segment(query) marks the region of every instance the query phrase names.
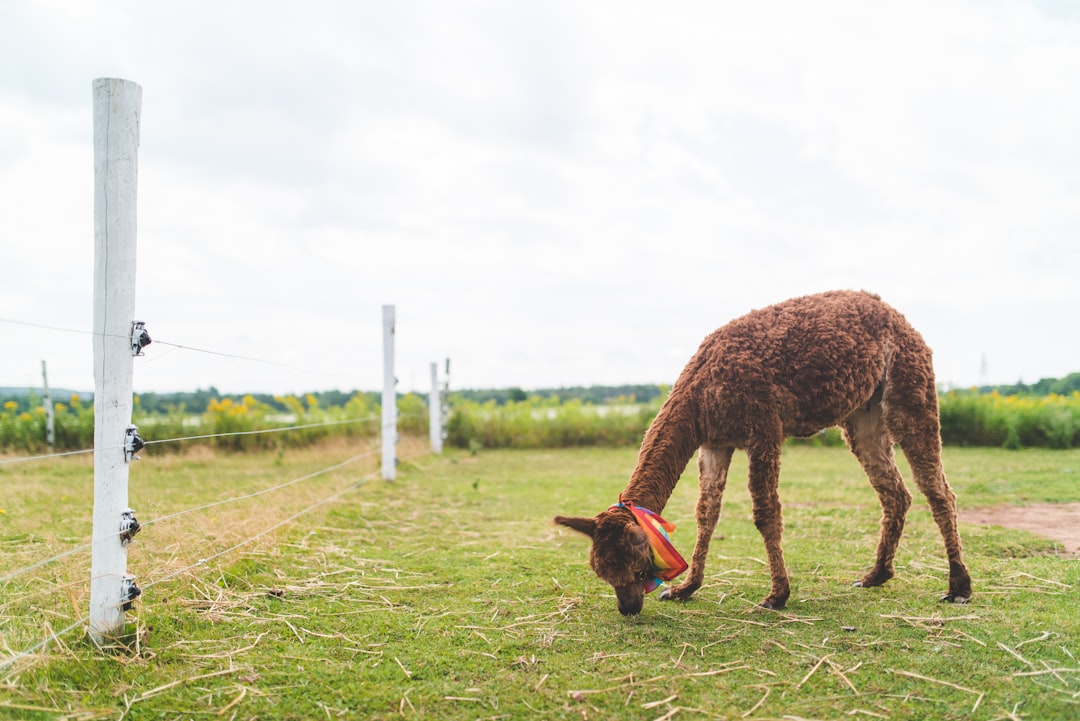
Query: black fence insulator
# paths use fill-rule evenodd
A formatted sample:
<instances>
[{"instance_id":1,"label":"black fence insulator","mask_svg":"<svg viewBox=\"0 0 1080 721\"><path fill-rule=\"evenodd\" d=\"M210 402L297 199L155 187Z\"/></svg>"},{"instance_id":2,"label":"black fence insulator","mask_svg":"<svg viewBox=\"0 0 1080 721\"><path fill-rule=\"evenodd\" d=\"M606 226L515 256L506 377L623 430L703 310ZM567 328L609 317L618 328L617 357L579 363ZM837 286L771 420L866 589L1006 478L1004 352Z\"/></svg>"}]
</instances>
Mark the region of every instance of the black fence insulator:
<instances>
[{"instance_id":1,"label":"black fence insulator","mask_svg":"<svg viewBox=\"0 0 1080 721\"><path fill-rule=\"evenodd\" d=\"M125 453L125 458L128 462L139 459L136 453L145 447L145 443L138 434L138 427L134 425L129 425L126 430L124 447Z\"/></svg>"},{"instance_id":2,"label":"black fence insulator","mask_svg":"<svg viewBox=\"0 0 1080 721\"><path fill-rule=\"evenodd\" d=\"M127 545L139 531L141 527L135 516L135 511L129 508L122 513L120 529L120 538L122 545Z\"/></svg>"},{"instance_id":3,"label":"black fence insulator","mask_svg":"<svg viewBox=\"0 0 1080 721\"><path fill-rule=\"evenodd\" d=\"M132 356L143 356L142 349L152 342L149 334L145 327L144 321L133 321L132 325L131 344Z\"/></svg>"},{"instance_id":4,"label":"black fence insulator","mask_svg":"<svg viewBox=\"0 0 1080 721\"><path fill-rule=\"evenodd\" d=\"M125 612L132 610L134 602L142 593L142 590L135 584L135 577L131 575L124 576L122 591L123 602L121 608Z\"/></svg>"}]
</instances>

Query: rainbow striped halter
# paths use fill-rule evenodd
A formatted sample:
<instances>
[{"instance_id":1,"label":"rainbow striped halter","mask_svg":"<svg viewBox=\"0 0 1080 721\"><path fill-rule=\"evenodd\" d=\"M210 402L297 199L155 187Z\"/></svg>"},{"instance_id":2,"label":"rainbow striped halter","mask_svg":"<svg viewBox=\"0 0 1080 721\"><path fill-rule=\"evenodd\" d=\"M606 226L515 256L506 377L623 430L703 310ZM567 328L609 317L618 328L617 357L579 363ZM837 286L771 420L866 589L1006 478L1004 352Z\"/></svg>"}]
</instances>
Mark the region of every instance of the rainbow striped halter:
<instances>
[{"instance_id":1,"label":"rainbow striped halter","mask_svg":"<svg viewBox=\"0 0 1080 721\"><path fill-rule=\"evenodd\" d=\"M655 576L645 581L645 594L653 591L664 582L673 580L687 569L687 564L671 543L668 533L674 531L677 526L666 521L656 513L644 507L623 503L620 495L620 501L611 507L628 507L635 519L646 535L653 552L653 569Z\"/></svg>"}]
</instances>

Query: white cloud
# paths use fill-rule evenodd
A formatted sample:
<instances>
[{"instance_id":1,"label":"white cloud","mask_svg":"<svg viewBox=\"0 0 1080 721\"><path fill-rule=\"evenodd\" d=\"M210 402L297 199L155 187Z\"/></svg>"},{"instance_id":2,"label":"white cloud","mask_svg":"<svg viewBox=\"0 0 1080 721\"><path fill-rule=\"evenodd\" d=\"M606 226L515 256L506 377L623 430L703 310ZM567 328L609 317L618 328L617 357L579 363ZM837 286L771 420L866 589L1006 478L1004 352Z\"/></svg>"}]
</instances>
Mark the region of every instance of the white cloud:
<instances>
[{"instance_id":1,"label":"white cloud","mask_svg":"<svg viewBox=\"0 0 1080 721\"><path fill-rule=\"evenodd\" d=\"M379 305L397 304L400 378L426 386L428 362L450 355L459 386L670 382L706 332L746 310L801 293L842 286L874 290L905 312L935 346L940 380L974 384L985 352L993 382L1077 371L1076 291L1080 137L1080 22L1057 3L950 1L885 5L856 2L648 3L308 3L301 11L234 0L222 3L89 3L75 16L43 4L4 6L0 34L12 62L0 74L0 195L5 201L3 317L82 328L89 325L92 230L89 88L93 76L127 77L143 84L138 308L156 338L320 371L316 374L154 347L137 379L142 388L298 391L322 387L377 387L381 374ZM0 385L37 376L39 355L56 342L48 333L1 325L9 352L0 363ZM83 387L89 377L89 354L61 343L60 382Z\"/></svg>"}]
</instances>

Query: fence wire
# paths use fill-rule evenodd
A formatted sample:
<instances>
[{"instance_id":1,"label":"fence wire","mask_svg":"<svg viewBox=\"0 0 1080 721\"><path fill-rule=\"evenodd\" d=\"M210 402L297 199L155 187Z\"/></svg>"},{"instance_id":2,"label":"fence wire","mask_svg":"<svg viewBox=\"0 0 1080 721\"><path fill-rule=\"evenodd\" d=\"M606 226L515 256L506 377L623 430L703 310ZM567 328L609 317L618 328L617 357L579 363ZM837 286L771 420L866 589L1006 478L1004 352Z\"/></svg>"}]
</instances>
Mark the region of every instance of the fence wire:
<instances>
[{"instance_id":1,"label":"fence wire","mask_svg":"<svg viewBox=\"0 0 1080 721\"><path fill-rule=\"evenodd\" d=\"M265 536L312 511L335 501L378 475L380 471L372 471L359 480L335 491L272 525L222 550L146 583L141 588L145 590L202 567L211 561L229 554ZM378 453L378 448L360 453L333 465L267 488L171 513L142 523L143 528L200 511L262 496L329 473ZM63 647L62 637L87 624L90 616L86 614L57 631L46 621L44 625L45 638L20 651L13 651L4 643L7 658L0 659L0 670L10 671L19 661L32 660L52 643ZM190 436L145 441L144 446L228 437L288 432L322 427L375 422L378 417L357 418L243 431ZM169 347L169 353L180 350L276 366L307 374L325 376L347 374L318 372L262 358L213 350L157 339L151 342L158 347ZM64 559L91 549L98 543L116 538L120 530L27 566L7 572L0 579L0 589L15 579ZM93 579L83 579L6 597L0 607L4 609L39 596L73 588L86 587ZM103 337L129 338L125 335L110 334L0 317L0 322L60 332ZM94 448L11 458L0 458L0 466L89 454L94 453ZM420 417L420 414L399 414L398 418ZM123 450L125 446L119 445L101 450Z\"/></svg>"},{"instance_id":2,"label":"fence wire","mask_svg":"<svg viewBox=\"0 0 1080 721\"><path fill-rule=\"evenodd\" d=\"M226 548L144 584L140 589L144 591L201 567L216 559L227 555L271 533L317 508L330 504L349 492L359 488L368 481L378 475L380 471L372 471L359 480L340 488L278 522ZM304 476L261 491L189 509L148 521L144 526L164 521L201 510L265 494L339 469L366 457L374 455L378 451L369 451L351 457L341 462ZM46 623L48 635L42 640L20 651L14 652L8 649L9 657L0 661L0 670L7 669L21 660L29 659L42 650L51 642L62 644L61 637L86 624L90 615L84 615L59 631L55 631ZM44 593L50 593L61 589L88 585L93 579L84 580L25 594L4 601L4 607ZM6 582L16 576L91 547L91 543L5 576L0 582Z\"/></svg>"},{"instance_id":3,"label":"fence wire","mask_svg":"<svg viewBox=\"0 0 1080 721\"><path fill-rule=\"evenodd\" d=\"M22 457L6 458L0 459L0 465L4 465L15 464L34 461L45 460L69 456L81 455L91 453L96 449L90 448L79 450Z\"/></svg>"},{"instance_id":4,"label":"fence wire","mask_svg":"<svg viewBox=\"0 0 1080 721\"><path fill-rule=\"evenodd\" d=\"M339 463L274 486L262 490L184 510L146 521L140 524L141 528L199 511L256 497L276 491L339 469L363 458L375 455L379 451L371 450L354 456ZM119 530L114 533L103 535L91 542L40 561L28 566L11 571L0 578L0 584L4 584L24 574L88 549L99 543L118 537L121 534ZM43 593L55 589L46 589ZM20 596L19 600L27 596Z\"/></svg>"},{"instance_id":5,"label":"fence wire","mask_svg":"<svg viewBox=\"0 0 1080 721\"><path fill-rule=\"evenodd\" d=\"M144 447L169 443L230 437L241 436L249 436L315 428L374 422L380 419L373 416L357 419L348 419L261 429L189 436L144 441ZM93 453L95 449L89 448L80 450L20 457L0 459L0 465L12 465L27 462L43 460ZM122 450L125 446L112 446L105 449ZM414 414L405 414L398 417L419 417Z\"/></svg>"},{"instance_id":6,"label":"fence wire","mask_svg":"<svg viewBox=\"0 0 1080 721\"><path fill-rule=\"evenodd\" d=\"M240 431L215 434L207 434L166 439L145 441L145 446L176 442L215 438L256 435L314 428L373 422L379 420L376 416L370 416L359 419L348 419L315 423L246 431Z\"/></svg>"},{"instance_id":7,"label":"fence wire","mask_svg":"<svg viewBox=\"0 0 1080 721\"><path fill-rule=\"evenodd\" d=\"M197 353L270 365L315 376L329 376L346 377L352 375L344 372L330 372L307 369L269 359L202 348L160 339L151 339L151 345L170 347L174 350L184 350ZM5 323L59 332L93 336L105 338L120 338L129 339L131 335L123 334L107 333L91 330L76 329L8 318L0 318L0 323Z\"/></svg>"}]
</instances>

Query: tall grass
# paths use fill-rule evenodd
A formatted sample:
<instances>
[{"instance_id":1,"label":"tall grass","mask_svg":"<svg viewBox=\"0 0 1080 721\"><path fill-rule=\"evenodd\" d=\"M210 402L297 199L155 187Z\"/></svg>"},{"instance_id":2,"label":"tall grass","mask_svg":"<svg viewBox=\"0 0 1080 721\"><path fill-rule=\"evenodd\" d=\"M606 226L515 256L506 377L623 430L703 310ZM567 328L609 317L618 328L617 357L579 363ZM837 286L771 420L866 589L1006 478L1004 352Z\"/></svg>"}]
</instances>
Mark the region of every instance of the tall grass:
<instances>
[{"instance_id":1,"label":"tall grass","mask_svg":"<svg viewBox=\"0 0 1080 721\"><path fill-rule=\"evenodd\" d=\"M136 396L132 419L145 442L156 443L155 452L171 452L196 443L227 451L245 451L302 447L333 438L370 438L378 435L381 406L358 392L342 406L323 407L314 395L276 397L276 401L287 409L284 413L248 395L239 400L212 398L204 411L193 411L182 405L171 407L167 413L144 413ZM16 453L41 453L46 451L46 411L40 407L21 411L13 400L0 408L0 450ZM92 448L94 439L94 413L92 404L83 404L76 394L66 403L56 403L54 407L55 447L57 451L82 450ZM413 393L398 398L399 430L404 433L425 434L429 426L425 401ZM264 430L289 428L289 433L260 433Z\"/></svg>"},{"instance_id":2,"label":"tall grass","mask_svg":"<svg viewBox=\"0 0 1080 721\"><path fill-rule=\"evenodd\" d=\"M594 405L537 398L497 405L492 401L482 404L466 401L455 401L449 427L448 443L461 448L546 448L591 445L637 445L666 395L647 404L638 404ZM981 394L976 391L948 391L939 397L943 442L948 445L1017 448L1030 447L1059 449L1080 447L1080 391L1069 395L1025 396L1002 396L997 393ZM794 442L830 446L843 444L837 429L829 429L813 438Z\"/></svg>"},{"instance_id":3,"label":"tall grass","mask_svg":"<svg viewBox=\"0 0 1080 721\"><path fill-rule=\"evenodd\" d=\"M632 399L605 405L586 404L579 400L561 402L557 399L544 399L535 397L522 401L511 401L500 406L493 400L482 404L466 400L455 401L447 430L447 441L452 446L476 450L480 448L550 448L592 446L632 446L640 443L643 432L659 410L660 400L645 404L637 404Z\"/></svg>"},{"instance_id":4,"label":"tall grass","mask_svg":"<svg viewBox=\"0 0 1080 721\"><path fill-rule=\"evenodd\" d=\"M0 410L0 450L35 453L43 451L46 446L46 430L47 416L45 408L39 406L26 410L20 410L16 401L7 401ZM55 445L58 450L76 450L92 447L94 431L94 414L92 404L84 404L78 395L73 394L68 403L58 402L54 404Z\"/></svg>"},{"instance_id":5,"label":"tall grass","mask_svg":"<svg viewBox=\"0 0 1080 721\"><path fill-rule=\"evenodd\" d=\"M1066 396L1055 394L1040 397L1019 395L1002 396L995 391L988 394L981 394L975 391L954 391L941 395L940 404L943 442L950 445L1003 447L1013 449L1024 447L1038 447L1059 449L1080 447L1080 392L1074 392Z\"/></svg>"},{"instance_id":6,"label":"tall grass","mask_svg":"<svg viewBox=\"0 0 1080 721\"><path fill-rule=\"evenodd\" d=\"M373 437L378 434L379 404L368 394L357 393L341 406L322 406L314 395L278 397L274 400L286 409L285 413L249 395L239 400L213 398L201 412L174 405L167 413L143 413L136 398L134 419L144 440L215 436L197 441L221 450L244 451L302 446L333 438ZM456 396L451 398L451 413L446 428L448 445L475 450L482 448L539 448L636 446L666 397L666 393L646 403L639 403L631 396L603 404L535 397L500 404L493 400L481 403ZM945 445L1017 448L1032 447L1059 449L1080 447L1080 391L1065 395L1027 396L952 390L940 395L942 437ZM45 411L40 407L25 411L12 401L0 408L0 451L37 453L45 450ZM93 408L73 395L68 403L55 403L56 449L60 451L88 449L93 443ZM413 393L398 398L399 428L403 433L426 434L429 428L426 400ZM838 430L831 429L803 443L829 446L842 444ZM285 426L309 426L286 434L254 434L250 432Z\"/></svg>"}]
</instances>

